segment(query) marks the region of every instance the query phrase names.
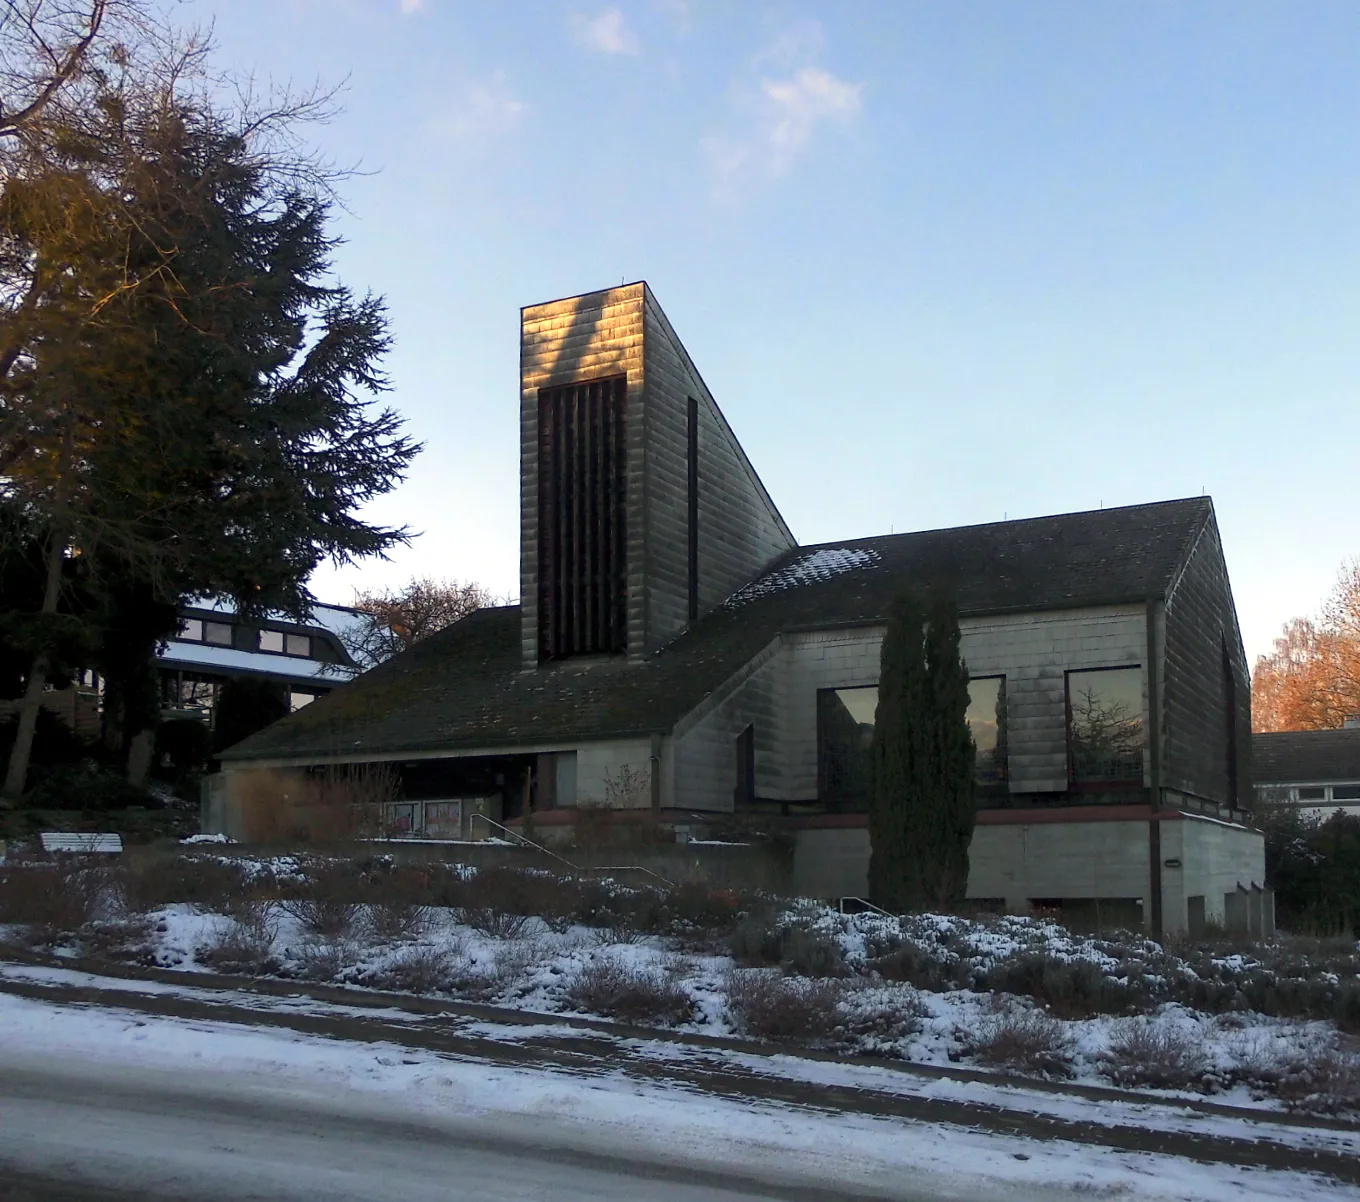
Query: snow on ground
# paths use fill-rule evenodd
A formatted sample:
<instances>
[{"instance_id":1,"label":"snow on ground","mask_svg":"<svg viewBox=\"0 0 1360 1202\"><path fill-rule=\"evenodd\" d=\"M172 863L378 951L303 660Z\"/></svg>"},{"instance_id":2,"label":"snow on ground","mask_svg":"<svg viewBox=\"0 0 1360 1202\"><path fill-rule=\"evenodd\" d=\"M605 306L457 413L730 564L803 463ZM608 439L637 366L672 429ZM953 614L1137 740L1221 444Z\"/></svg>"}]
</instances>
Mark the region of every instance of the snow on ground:
<instances>
[{"instance_id":1,"label":"snow on ground","mask_svg":"<svg viewBox=\"0 0 1360 1202\"><path fill-rule=\"evenodd\" d=\"M892 1094L979 1104L1068 1120L1236 1138L1267 1137L1276 1144L1341 1152L1360 1157L1360 1130L1333 1130L1275 1124L1264 1111L1259 1119L1204 1113L1170 1103L1150 1104L1111 1099L1100 1100L1027 1088L1023 1078L1006 1083L920 1077L883 1067L811 1059L791 1054L764 1056L728 1049L701 1048L667 1041L621 1037L607 1041L638 1057L655 1061L726 1065L757 1075ZM443 1029L452 1025L448 1015L429 1016L391 1007L350 1006L313 1000L304 996L282 997L239 991L198 988L188 985L128 980L51 967L0 964L0 979L119 992L182 998L279 1013L320 1014L401 1024L416 1028L435 1020ZM475 1020L452 1022L460 1035L499 1041L580 1039L581 1029L553 1022L512 1024Z\"/></svg>"},{"instance_id":2,"label":"snow on ground","mask_svg":"<svg viewBox=\"0 0 1360 1202\"><path fill-rule=\"evenodd\" d=\"M406 1118L436 1127L492 1120L504 1130L532 1131L536 1142L625 1156L631 1159L728 1170L852 1191L880 1189L899 1197L905 1186L913 1196L1044 1198L1071 1196L1235 1202L1245 1199L1360 1198L1360 1191L1298 1174L1250 1171L1051 1140L1039 1141L916 1122L807 1112L798 1108L706 1096L614 1075L577 1077L562 1072L494 1067L382 1044L351 1044L270 1030L206 1022L184 1022L0 996L0 1064L29 1070L64 1065L88 1078L103 1073L127 1086L153 1073L203 1097L267 1097L276 1105L286 1101L314 1112Z\"/></svg>"},{"instance_id":3,"label":"snow on ground","mask_svg":"<svg viewBox=\"0 0 1360 1202\"><path fill-rule=\"evenodd\" d=\"M624 935L635 942L619 942L605 930L575 924L556 930L540 918L523 919L523 930L505 938L459 923L456 910L430 909L427 927L414 939L384 941L365 935L361 922L348 938L325 940L309 935L284 907L273 907L267 918L277 975L407 992L399 972L412 959L435 956L452 996L538 1012L592 1016L569 996L580 972L603 960L656 981L677 981L693 1005L691 1017L675 1026L680 1031L726 1036L740 1033L727 1001L734 961L727 952L685 950L674 938ZM1102 1069L1112 1042L1130 1021L1144 1021L1156 1031L1180 1031L1204 1056L1204 1086L1199 1090L1162 1090L1167 1096L1200 1097L1207 1091L1229 1104L1278 1108L1279 1102L1244 1085L1250 1069L1336 1042L1331 1023L1274 1018L1249 1012L1210 1015L1165 1003L1145 1021L1098 1016L1060 1024L1069 1044L1072 1081L1109 1086ZM1028 1009L1030 1002L965 988L925 992L905 984L856 978L846 983L839 1004L844 1027L830 1037L834 1047L931 1065L968 1064L979 1033L1005 1009ZM1052 922L1012 918L985 925L950 916L928 915L902 920L917 940L939 942L945 956L986 967L1025 951L1041 950L1058 958L1088 958L1113 970L1114 958ZM150 913L145 962L192 972L209 970L206 948L238 927L235 919L180 903ZM802 920L838 941L848 965L863 967L875 944L899 929L898 920L872 914L846 916L825 909L802 913ZM300 862L287 858L255 865L255 871L281 875L301 870Z\"/></svg>"}]
</instances>

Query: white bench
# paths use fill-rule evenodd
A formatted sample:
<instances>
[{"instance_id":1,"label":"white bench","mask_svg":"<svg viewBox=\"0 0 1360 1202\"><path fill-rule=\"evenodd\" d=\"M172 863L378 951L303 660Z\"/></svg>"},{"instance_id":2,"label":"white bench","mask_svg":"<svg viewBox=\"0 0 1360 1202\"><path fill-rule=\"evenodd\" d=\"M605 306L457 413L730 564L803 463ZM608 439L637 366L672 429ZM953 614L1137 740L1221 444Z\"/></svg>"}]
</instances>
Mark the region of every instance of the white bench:
<instances>
[{"instance_id":1,"label":"white bench","mask_svg":"<svg viewBox=\"0 0 1360 1202\"><path fill-rule=\"evenodd\" d=\"M89 833L41 832L40 838L43 851L50 853L57 852L79 854L117 854L123 851L122 837L117 833Z\"/></svg>"}]
</instances>

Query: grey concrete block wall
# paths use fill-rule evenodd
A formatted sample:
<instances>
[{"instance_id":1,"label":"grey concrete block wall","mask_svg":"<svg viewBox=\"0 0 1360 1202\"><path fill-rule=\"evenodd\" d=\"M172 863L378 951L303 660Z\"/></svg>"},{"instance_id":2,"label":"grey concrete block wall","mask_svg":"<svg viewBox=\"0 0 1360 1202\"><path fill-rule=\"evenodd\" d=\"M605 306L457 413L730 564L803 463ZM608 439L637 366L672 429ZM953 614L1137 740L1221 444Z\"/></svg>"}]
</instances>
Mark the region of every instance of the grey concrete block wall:
<instances>
[{"instance_id":1,"label":"grey concrete block wall","mask_svg":"<svg viewBox=\"0 0 1360 1202\"><path fill-rule=\"evenodd\" d=\"M730 809L735 777L734 740L748 722L755 726L758 795L774 801L811 801L817 798L817 690L872 685L878 683L883 626L786 634L766 652L757 668L735 676L676 728L676 804L701 808ZM1147 720L1145 610L1137 605L963 620L961 649L973 676L1005 675L1007 688L1010 786L1012 793L1067 791L1066 670L1142 665Z\"/></svg>"}]
</instances>

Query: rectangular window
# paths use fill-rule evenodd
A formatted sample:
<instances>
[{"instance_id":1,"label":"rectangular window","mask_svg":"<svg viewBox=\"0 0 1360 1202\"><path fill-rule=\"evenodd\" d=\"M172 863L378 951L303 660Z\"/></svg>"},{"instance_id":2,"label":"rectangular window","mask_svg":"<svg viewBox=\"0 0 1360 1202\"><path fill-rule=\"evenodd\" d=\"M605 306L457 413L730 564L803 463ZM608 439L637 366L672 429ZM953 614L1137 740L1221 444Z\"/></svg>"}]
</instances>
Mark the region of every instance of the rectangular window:
<instances>
[{"instance_id":1,"label":"rectangular window","mask_svg":"<svg viewBox=\"0 0 1360 1202\"><path fill-rule=\"evenodd\" d=\"M688 615L691 622L697 619L699 612L698 572L699 516L698 436L699 432L698 404L695 398L689 397L687 409L687 519L688 541Z\"/></svg>"},{"instance_id":2,"label":"rectangular window","mask_svg":"<svg viewBox=\"0 0 1360 1202\"><path fill-rule=\"evenodd\" d=\"M462 801L426 801L423 806L424 832L428 837L455 839L462 837Z\"/></svg>"},{"instance_id":3,"label":"rectangular window","mask_svg":"<svg viewBox=\"0 0 1360 1202\"><path fill-rule=\"evenodd\" d=\"M284 649L287 655L302 657L311 657L311 638L306 635L287 633L284 638Z\"/></svg>"},{"instance_id":4,"label":"rectangular window","mask_svg":"<svg viewBox=\"0 0 1360 1202\"><path fill-rule=\"evenodd\" d=\"M1301 787L1297 789L1297 799L1301 801L1324 801L1326 798L1326 792L1325 788L1320 786L1314 787Z\"/></svg>"},{"instance_id":5,"label":"rectangular window","mask_svg":"<svg viewBox=\"0 0 1360 1202\"><path fill-rule=\"evenodd\" d=\"M275 630L260 630L259 645L261 651L281 653L284 651L284 637L283 632Z\"/></svg>"},{"instance_id":6,"label":"rectangular window","mask_svg":"<svg viewBox=\"0 0 1360 1202\"><path fill-rule=\"evenodd\" d=\"M967 721L976 747L975 778L980 783L999 783L1007 780L1007 765L1008 745L1005 676L973 678L969 683L969 703Z\"/></svg>"},{"instance_id":7,"label":"rectangular window","mask_svg":"<svg viewBox=\"0 0 1360 1202\"><path fill-rule=\"evenodd\" d=\"M206 621L203 624L203 639L206 643L223 646L231 646L233 642L233 626L229 623Z\"/></svg>"},{"instance_id":8,"label":"rectangular window","mask_svg":"<svg viewBox=\"0 0 1360 1202\"><path fill-rule=\"evenodd\" d=\"M1142 782L1145 739L1141 667L1071 671L1067 673L1068 734L1070 779L1075 783Z\"/></svg>"},{"instance_id":9,"label":"rectangular window","mask_svg":"<svg viewBox=\"0 0 1360 1202\"><path fill-rule=\"evenodd\" d=\"M867 806L870 755L878 696L878 686L819 690L817 696L818 754L818 790L820 802L834 809L862 809Z\"/></svg>"},{"instance_id":10,"label":"rectangular window","mask_svg":"<svg viewBox=\"0 0 1360 1202\"><path fill-rule=\"evenodd\" d=\"M538 503L537 592L540 659L558 659L577 654L625 652L626 648L625 482L625 422L626 378L616 378L538 390Z\"/></svg>"},{"instance_id":11,"label":"rectangular window","mask_svg":"<svg viewBox=\"0 0 1360 1202\"><path fill-rule=\"evenodd\" d=\"M202 641L204 636L204 624L201 619L191 618L181 619L177 637L182 640L191 641Z\"/></svg>"},{"instance_id":12,"label":"rectangular window","mask_svg":"<svg viewBox=\"0 0 1360 1202\"><path fill-rule=\"evenodd\" d=\"M1332 786L1332 801L1355 801L1360 800L1360 785L1354 784Z\"/></svg>"}]
</instances>

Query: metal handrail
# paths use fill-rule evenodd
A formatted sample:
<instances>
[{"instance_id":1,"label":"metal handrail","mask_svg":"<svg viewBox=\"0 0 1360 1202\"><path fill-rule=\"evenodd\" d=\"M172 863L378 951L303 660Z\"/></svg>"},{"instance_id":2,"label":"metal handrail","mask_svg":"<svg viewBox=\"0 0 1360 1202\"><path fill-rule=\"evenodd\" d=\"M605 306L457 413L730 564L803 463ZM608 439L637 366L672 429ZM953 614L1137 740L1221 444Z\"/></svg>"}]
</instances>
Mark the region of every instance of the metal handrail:
<instances>
[{"instance_id":1,"label":"metal handrail","mask_svg":"<svg viewBox=\"0 0 1360 1202\"><path fill-rule=\"evenodd\" d=\"M575 864L566 858L483 814L474 812L469 818L469 830L473 821L480 819L490 826L519 841L521 845L532 848L564 864L574 872L581 874L592 872L620 872L624 871L645 873L671 888L676 888L676 883L641 865L602 866L586 867Z\"/></svg>"},{"instance_id":2,"label":"metal handrail","mask_svg":"<svg viewBox=\"0 0 1360 1202\"><path fill-rule=\"evenodd\" d=\"M886 910L863 898L850 896L842 896L839 903L840 913L845 914L845 902L855 902L883 916L900 920L901 916Z\"/></svg>"}]
</instances>

